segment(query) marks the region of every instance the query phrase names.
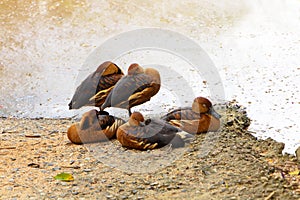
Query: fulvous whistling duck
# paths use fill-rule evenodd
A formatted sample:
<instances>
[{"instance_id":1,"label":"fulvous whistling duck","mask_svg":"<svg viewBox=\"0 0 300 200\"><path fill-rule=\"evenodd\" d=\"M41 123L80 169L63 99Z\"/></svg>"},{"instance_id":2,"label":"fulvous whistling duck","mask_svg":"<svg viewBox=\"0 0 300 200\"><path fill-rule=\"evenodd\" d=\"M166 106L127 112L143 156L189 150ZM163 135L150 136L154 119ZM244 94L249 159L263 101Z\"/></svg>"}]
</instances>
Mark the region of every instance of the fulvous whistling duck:
<instances>
[{"instance_id":1,"label":"fulvous whistling duck","mask_svg":"<svg viewBox=\"0 0 300 200\"><path fill-rule=\"evenodd\" d=\"M104 111L100 111L100 112L94 109L83 114L83 115L80 121L71 125L68 129L67 134L68 137L71 142L77 144L92 143L101 141L105 141L114 137L119 126L123 124L124 122L123 120L110 115L106 112Z\"/></svg>"},{"instance_id":2,"label":"fulvous whistling duck","mask_svg":"<svg viewBox=\"0 0 300 200\"><path fill-rule=\"evenodd\" d=\"M139 105L148 101L156 94L157 94L160 88L161 81L160 79L160 75L158 71L152 68L148 68L144 69L137 64L131 64L128 70L128 74L120 79L115 86L111 91L107 97L105 101L101 107L101 111L108 107L113 107L124 108L129 111L129 116L131 116L131 108L137 105Z\"/></svg>"},{"instance_id":3,"label":"fulvous whistling duck","mask_svg":"<svg viewBox=\"0 0 300 200\"><path fill-rule=\"evenodd\" d=\"M68 105L69 105L69 109L78 109L84 106L93 106L100 107L104 102L107 96L114 86L119 80L124 75L120 68L115 64L108 61L103 63L98 67L96 71L89 75L77 88L73 97L71 101Z\"/></svg>"},{"instance_id":4,"label":"fulvous whistling duck","mask_svg":"<svg viewBox=\"0 0 300 200\"><path fill-rule=\"evenodd\" d=\"M192 134L197 134L204 133L210 131L217 131L220 127L220 120L221 116L213 109L212 104L207 98L202 97L198 97L194 99L192 106L193 107L181 108L172 111L166 115L160 118L167 121L185 131Z\"/></svg>"},{"instance_id":5,"label":"fulvous whistling duck","mask_svg":"<svg viewBox=\"0 0 300 200\"><path fill-rule=\"evenodd\" d=\"M128 122L120 126L117 131L117 140L125 147L133 149L144 150L150 150L155 148L159 148L171 143L173 147L184 147L184 142L180 136L176 134L180 130L164 121L159 119L149 119L144 122L144 118L142 114L138 112L133 112L130 117Z\"/></svg>"}]
</instances>

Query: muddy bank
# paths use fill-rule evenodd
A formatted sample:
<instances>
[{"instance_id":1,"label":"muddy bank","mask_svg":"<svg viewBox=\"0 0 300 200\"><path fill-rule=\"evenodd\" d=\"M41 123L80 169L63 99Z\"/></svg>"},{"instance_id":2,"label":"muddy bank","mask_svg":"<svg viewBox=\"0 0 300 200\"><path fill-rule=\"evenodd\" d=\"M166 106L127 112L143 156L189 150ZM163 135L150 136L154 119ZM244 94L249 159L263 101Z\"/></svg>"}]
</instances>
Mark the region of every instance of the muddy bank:
<instances>
[{"instance_id":1,"label":"muddy bank","mask_svg":"<svg viewBox=\"0 0 300 200\"><path fill-rule=\"evenodd\" d=\"M155 198L160 199L294 199L300 198L300 178L299 171L300 165L295 156L286 154L282 156L283 143L278 143L272 139L258 140L246 129L251 123L243 108L233 103L227 105L219 106L218 110L224 116L222 129L216 133L210 133L196 136L185 148L171 150L169 147L152 151L141 152L122 148L117 141L100 143L87 146L70 144L66 135L67 127L75 121L68 119L62 120L40 119L31 120L27 119L0 118L0 199L55 199L59 198L74 199L151 199ZM67 182L57 181L52 177L62 172L72 173L75 181Z\"/></svg>"}]
</instances>

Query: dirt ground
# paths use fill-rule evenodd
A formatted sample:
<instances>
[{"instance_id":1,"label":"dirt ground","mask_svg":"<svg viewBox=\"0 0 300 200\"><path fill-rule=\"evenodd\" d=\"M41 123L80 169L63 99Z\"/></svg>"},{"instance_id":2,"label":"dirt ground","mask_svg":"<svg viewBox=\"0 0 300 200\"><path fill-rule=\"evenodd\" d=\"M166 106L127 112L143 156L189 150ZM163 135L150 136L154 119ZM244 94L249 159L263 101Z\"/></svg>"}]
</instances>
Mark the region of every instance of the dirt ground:
<instances>
[{"instance_id":1,"label":"dirt ground","mask_svg":"<svg viewBox=\"0 0 300 200\"><path fill-rule=\"evenodd\" d=\"M66 131L68 126L75 121L71 119L58 120L50 119L28 119L0 118L0 199L140 199L277 199L300 199L300 163L295 156L287 154L282 155L284 144L271 139L263 140L258 140L254 137L255 133L251 133L246 130L250 123L243 108L232 102L217 108L222 115L223 125L219 132L198 135L188 140L192 142L186 144L185 148L173 149L169 146L157 150L140 152L123 148L116 140L87 145L79 145L71 144L67 138ZM69 182L55 180L54 176L63 172L73 174L74 180Z\"/></svg>"}]
</instances>

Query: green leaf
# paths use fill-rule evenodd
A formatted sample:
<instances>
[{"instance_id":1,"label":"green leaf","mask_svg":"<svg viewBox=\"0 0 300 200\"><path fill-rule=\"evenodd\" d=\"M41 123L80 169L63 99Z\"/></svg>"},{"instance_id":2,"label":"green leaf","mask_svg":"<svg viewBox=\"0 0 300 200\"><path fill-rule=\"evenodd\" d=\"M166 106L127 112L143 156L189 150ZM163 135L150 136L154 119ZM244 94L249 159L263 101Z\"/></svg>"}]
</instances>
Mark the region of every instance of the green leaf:
<instances>
[{"instance_id":1,"label":"green leaf","mask_svg":"<svg viewBox=\"0 0 300 200\"><path fill-rule=\"evenodd\" d=\"M58 174L55 176L54 175L54 179L68 182L71 181L75 180L74 179L72 175L68 173L63 173L65 172Z\"/></svg>"}]
</instances>

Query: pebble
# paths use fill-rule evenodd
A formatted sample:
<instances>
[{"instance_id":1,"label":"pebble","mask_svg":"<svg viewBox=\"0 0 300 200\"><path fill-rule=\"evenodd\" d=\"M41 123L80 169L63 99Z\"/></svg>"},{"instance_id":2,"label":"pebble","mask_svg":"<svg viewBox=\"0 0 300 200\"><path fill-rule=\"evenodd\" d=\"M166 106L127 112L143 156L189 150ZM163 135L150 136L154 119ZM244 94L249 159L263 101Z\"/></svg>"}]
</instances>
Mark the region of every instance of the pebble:
<instances>
[{"instance_id":1,"label":"pebble","mask_svg":"<svg viewBox=\"0 0 300 200\"><path fill-rule=\"evenodd\" d=\"M140 185L136 187L137 189L141 190L146 189L141 185Z\"/></svg>"},{"instance_id":2,"label":"pebble","mask_svg":"<svg viewBox=\"0 0 300 200\"><path fill-rule=\"evenodd\" d=\"M63 186L67 186L68 185L67 182L63 182L62 180L61 185Z\"/></svg>"},{"instance_id":3,"label":"pebble","mask_svg":"<svg viewBox=\"0 0 300 200\"><path fill-rule=\"evenodd\" d=\"M154 182L149 184L151 185L149 186L154 186L158 185L158 182Z\"/></svg>"},{"instance_id":4,"label":"pebble","mask_svg":"<svg viewBox=\"0 0 300 200\"><path fill-rule=\"evenodd\" d=\"M54 166L54 163L49 162L45 162L44 165L47 166Z\"/></svg>"},{"instance_id":5,"label":"pebble","mask_svg":"<svg viewBox=\"0 0 300 200\"><path fill-rule=\"evenodd\" d=\"M20 170L18 169L20 168L13 168L12 171L14 173Z\"/></svg>"},{"instance_id":6,"label":"pebble","mask_svg":"<svg viewBox=\"0 0 300 200\"><path fill-rule=\"evenodd\" d=\"M11 191L13 190L13 187L9 186L5 188L8 190Z\"/></svg>"},{"instance_id":7,"label":"pebble","mask_svg":"<svg viewBox=\"0 0 300 200\"><path fill-rule=\"evenodd\" d=\"M107 195L106 196L107 199L112 199L113 197L114 196L109 194Z\"/></svg>"},{"instance_id":8,"label":"pebble","mask_svg":"<svg viewBox=\"0 0 300 200\"><path fill-rule=\"evenodd\" d=\"M59 167L55 167L51 169L54 171L57 171L62 169Z\"/></svg>"},{"instance_id":9,"label":"pebble","mask_svg":"<svg viewBox=\"0 0 300 200\"><path fill-rule=\"evenodd\" d=\"M80 193L78 191L74 190L73 189L71 193L73 194L71 195L78 195Z\"/></svg>"},{"instance_id":10,"label":"pebble","mask_svg":"<svg viewBox=\"0 0 300 200\"><path fill-rule=\"evenodd\" d=\"M91 169L83 169L84 172L91 172L93 170Z\"/></svg>"},{"instance_id":11,"label":"pebble","mask_svg":"<svg viewBox=\"0 0 300 200\"><path fill-rule=\"evenodd\" d=\"M132 194L135 194L139 192L136 190L132 190Z\"/></svg>"}]
</instances>

